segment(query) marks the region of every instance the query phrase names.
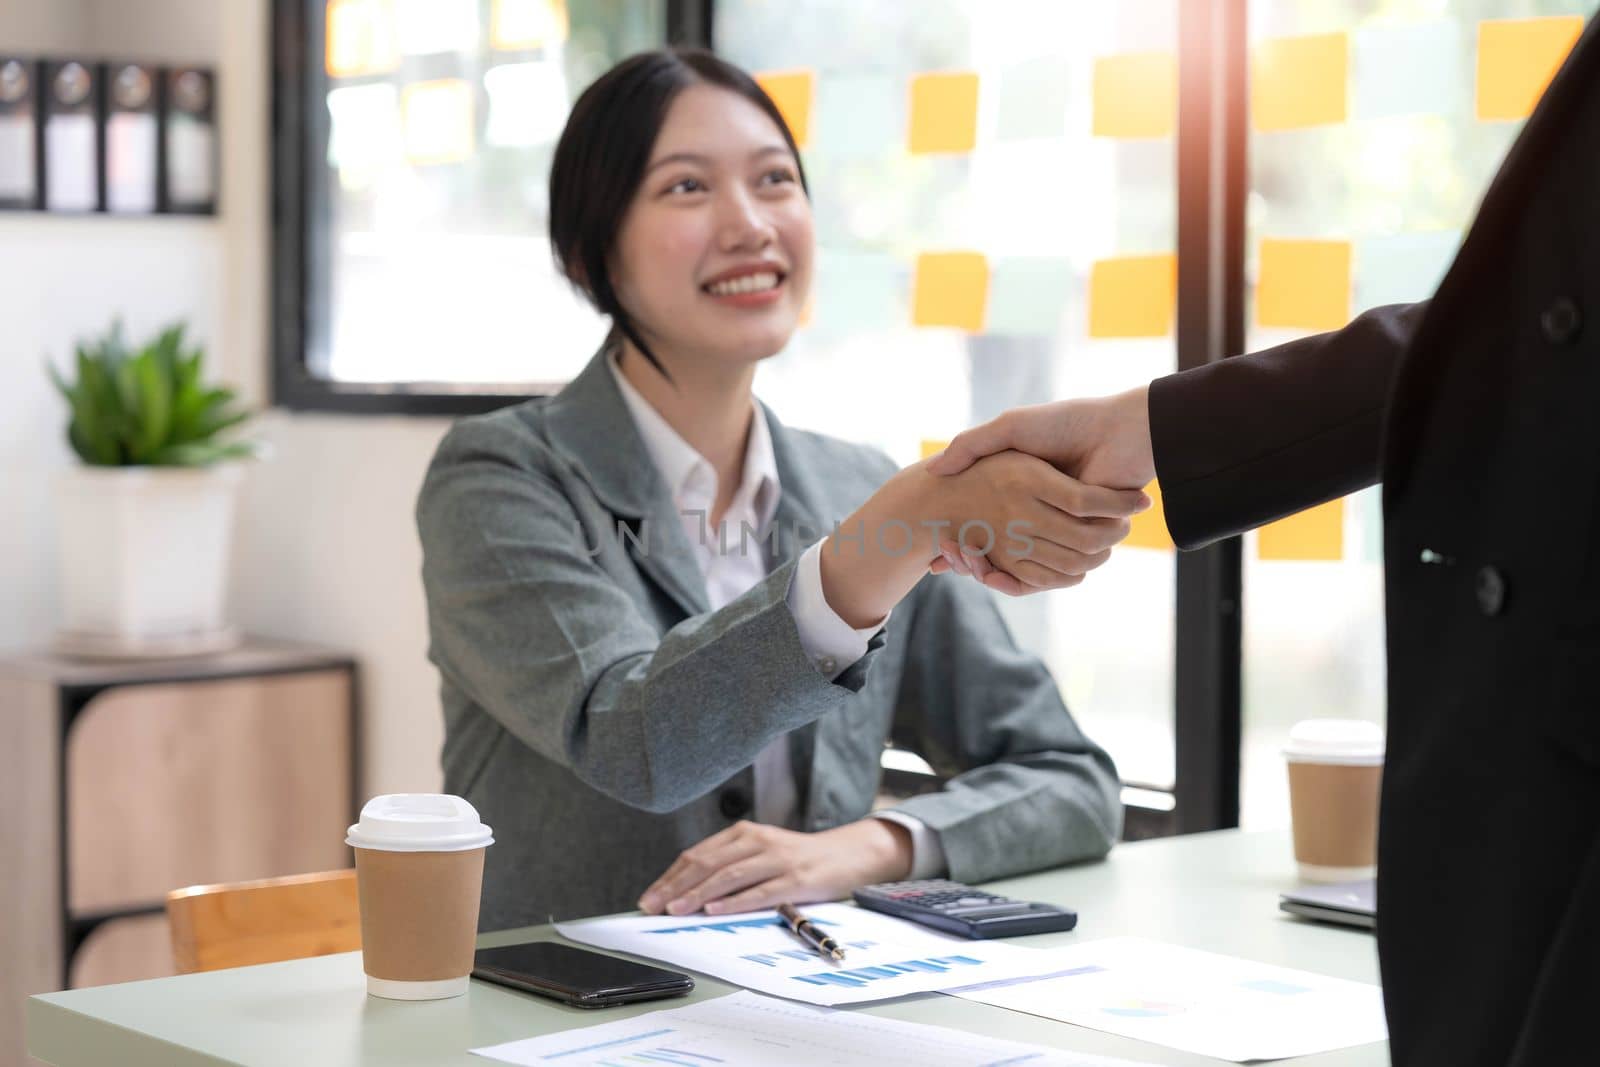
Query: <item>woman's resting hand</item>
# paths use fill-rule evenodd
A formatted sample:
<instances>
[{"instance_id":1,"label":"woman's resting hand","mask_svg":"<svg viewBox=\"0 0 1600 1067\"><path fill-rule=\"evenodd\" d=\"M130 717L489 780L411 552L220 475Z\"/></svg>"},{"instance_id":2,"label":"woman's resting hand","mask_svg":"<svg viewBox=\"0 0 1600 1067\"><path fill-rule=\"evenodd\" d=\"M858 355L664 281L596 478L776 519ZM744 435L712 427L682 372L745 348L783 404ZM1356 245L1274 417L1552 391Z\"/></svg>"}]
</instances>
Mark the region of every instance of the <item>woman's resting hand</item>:
<instances>
[{"instance_id":1,"label":"woman's resting hand","mask_svg":"<svg viewBox=\"0 0 1600 1067\"><path fill-rule=\"evenodd\" d=\"M862 885L904 879L911 870L912 848L909 830L884 820L869 818L813 834L743 820L686 850L642 895L638 907L648 914L686 914L703 910L709 915L771 908L782 902L803 903L840 899Z\"/></svg>"}]
</instances>

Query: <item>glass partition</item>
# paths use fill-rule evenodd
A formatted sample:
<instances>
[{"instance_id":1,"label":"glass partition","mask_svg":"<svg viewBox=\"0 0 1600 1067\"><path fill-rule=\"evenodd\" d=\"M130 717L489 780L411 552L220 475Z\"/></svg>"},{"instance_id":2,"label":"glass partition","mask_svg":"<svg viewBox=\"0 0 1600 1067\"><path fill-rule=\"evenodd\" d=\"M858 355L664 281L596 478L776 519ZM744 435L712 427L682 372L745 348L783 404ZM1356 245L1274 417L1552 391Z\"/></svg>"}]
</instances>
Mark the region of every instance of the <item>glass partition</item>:
<instances>
[{"instance_id":1,"label":"glass partition","mask_svg":"<svg viewBox=\"0 0 1600 1067\"><path fill-rule=\"evenodd\" d=\"M797 19L792 5L756 0L719 0L714 7L714 42L719 53L760 75L801 139L817 217L819 265L810 321L785 353L762 367L757 392L789 423L879 445L903 465L935 449L959 430L1019 404L1122 389L1174 369L1176 0L1140 0L1098 6L1042 0L826 0ZM1159 517L1144 517L1130 545L1078 590L1001 603L1016 638L1047 660L1084 729L1112 752L1126 780L1166 789L1173 785L1173 557Z\"/></svg>"},{"instance_id":2,"label":"glass partition","mask_svg":"<svg viewBox=\"0 0 1600 1067\"><path fill-rule=\"evenodd\" d=\"M1248 348L1253 350L1342 325L1365 308L1428 298L1442 277L1501 159L1579 32L1591 5L1573 0L1461 0L1353 2L1278 0L1250 5L1250 185L1247 210ZM1356 717L1382 722L1385 710L1382 517L1379 489L1373 488L1307 511L1247 535L1244 547L1244 717L1241 800L1243 826L1288 825L1287 782L1279 751L1293 722L1310 717Z\"/></svg>"}]
</instances>

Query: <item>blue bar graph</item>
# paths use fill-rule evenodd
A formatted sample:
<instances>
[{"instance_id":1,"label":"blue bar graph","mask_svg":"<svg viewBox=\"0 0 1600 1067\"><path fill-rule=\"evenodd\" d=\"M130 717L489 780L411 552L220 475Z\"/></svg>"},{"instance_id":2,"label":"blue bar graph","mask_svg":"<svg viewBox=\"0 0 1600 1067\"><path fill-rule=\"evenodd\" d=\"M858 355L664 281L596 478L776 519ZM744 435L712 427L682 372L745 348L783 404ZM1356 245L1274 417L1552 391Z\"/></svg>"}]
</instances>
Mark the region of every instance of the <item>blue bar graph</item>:
<instances>
[{"instance_id":1,"label":"blue bar graph","mask_svg":"<svg viewBox=\"0 0 1600 1067\"><path fill-rule=\"evenodd\" d=\"M619 1060L607 1061L606 1067L632 1067L639 1064L667 1064L676 1067L704 1067L705 1064L727 1062L721 1058L663 1047L631 1053Z\"/></svg>"},{"instance_id":2,"label":"blue bar graph","mask_svg":"<svg viewBox=\"0 0 1600 1067\"><path fill-rule=\"evenodd\" d=\"M665 935L685 933L712 932L731 934L738 934L751 929L788 928L781 920L773 917L764 917L755 919L735 920L694 924L642 931L654 935ZM819 926L833 926L838 924L826 920L812 919L813 924Z\"/></svg>"},{"instance_id":3,"label":"blue bar graph","mask_svg":"<svg viewBox=\"0 0 1600 1067\"><path fill-rule=\"evenodd\" d=\"M949 956L884 964L848 970L828 971L805 975L791 976L794 980L817 986L835 985L851 988L862 988L872 982L896 979L908 974L925 973L944 973L957 967L981 966L983 961L965 956Z\"/></svg>"},{"instance_id":4,"label":"blue bar graph","mask_svg":"<svg viewBox=\"0 0 1600 1067\"><path fill-rule=\"evenodd\" d=\"M721 1063L726 1061L721 1058L679 1050L662 1048L658 1051L664 1054L669 1054L683 1057L689 1060L701 1062L710 1062Z\"/></svg>"},{"instance_id":5,"label":"blue bar graph","mask_svg":"<svg viewBox=\"0 0 1600 1067\"><path fill-rule=\"evenodd\" d=\"M780 958L778 955L768 954L751 954L741 956L740 958L750 962L770 967L776 967Z\"/></svg>"},{"instance_id":6,"label":"blue bar graph","mask_svg":"<svg viewBox=\"0 0 1600 1067\"><path fill-rule=\"evenodd\" d=\"M768 967L776 967L783 958L806 963L814 962L818 957L816 951L803 949L793 949L791 950L780 950L773 953L761 953L744 955L739 958ZM877 942L867 941L846 942L845 947L864 951L876 946Z\"/></svg>"},{"instance_id":7,"label":"blue bar graph","mask_svg":"<svg viewBox=\"0 0 1600 1067\"><path fill-rule=\"evenodd\" d=\"M554 1060L596 1051L610 1047L628 1044L639 1041L660 1036L674 1032L672 1028L663 1028L657 1030L582 1047L549 1054L542 1056L543 1060Z\"/></svg>"},{"instance_id":8,"label":"blue bar graph","mask_svg":"<svg viewBox=\"0 0 1600 1067\"><path fill-rule=\"evenodd\" d=\"M668 935L684 933L713 932L729 934L736 934L749 929L766 929L774 927L783 927L781 920L770 917L756 919L734 920L722 922L694 924L650 930L644 932L654 935Z\"/></svg>"}]
</instances>

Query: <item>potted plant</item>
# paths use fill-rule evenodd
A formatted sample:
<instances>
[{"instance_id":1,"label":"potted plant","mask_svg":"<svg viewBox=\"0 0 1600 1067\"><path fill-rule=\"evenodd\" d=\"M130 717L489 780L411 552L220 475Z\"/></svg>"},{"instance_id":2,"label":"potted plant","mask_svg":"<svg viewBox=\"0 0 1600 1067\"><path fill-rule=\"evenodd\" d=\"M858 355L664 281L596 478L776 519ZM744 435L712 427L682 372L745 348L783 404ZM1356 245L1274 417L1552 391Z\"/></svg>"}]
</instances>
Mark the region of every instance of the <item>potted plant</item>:
<instances>
[{"instance_id":1,"label":"potted plant","mask_svg":"<svg viewBox=\"0 0 1600 1067\"><path fill-rule=\"evenodd\" d=\"M185 348L182 324L171 326L141 348L129 349L118 322L101 338L76 345L76 379L69 382L51 365L50 375L70 406L69 442L83 464L68 471L58 490L63 620L58 646L62 651L93 655L165 655L215 651L235 643L236 636L223 620L230 532L241 460L258 454L256 445L224 436L250 416L234 406L234 392L201 382L202 350Z\"/></svg>"}]
</instances>

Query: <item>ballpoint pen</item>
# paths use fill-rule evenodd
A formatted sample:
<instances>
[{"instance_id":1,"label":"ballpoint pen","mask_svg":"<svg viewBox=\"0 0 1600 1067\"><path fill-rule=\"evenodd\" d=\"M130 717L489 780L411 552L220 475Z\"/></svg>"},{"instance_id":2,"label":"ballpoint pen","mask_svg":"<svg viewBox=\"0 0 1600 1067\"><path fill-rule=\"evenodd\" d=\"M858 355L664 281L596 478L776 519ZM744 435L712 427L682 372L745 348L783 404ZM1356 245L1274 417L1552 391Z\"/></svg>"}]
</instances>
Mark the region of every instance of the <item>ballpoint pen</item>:
<instances>
[{"instance_id":1,"label":"ballpoint pen","mask_svg":"<svg viewBox=\"0 0 1600 1067\"><path fill-rule=\"evenodd\" d=\"M791 903L781 903L777 909L778 913L787 924L791 931L819 953L836 961L843 961L845 951L829 936L818 929L811 920L800 913Z\"/></svg>"}]
</instances>

